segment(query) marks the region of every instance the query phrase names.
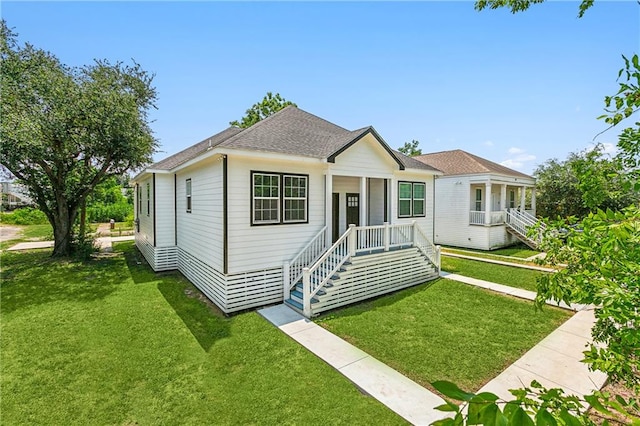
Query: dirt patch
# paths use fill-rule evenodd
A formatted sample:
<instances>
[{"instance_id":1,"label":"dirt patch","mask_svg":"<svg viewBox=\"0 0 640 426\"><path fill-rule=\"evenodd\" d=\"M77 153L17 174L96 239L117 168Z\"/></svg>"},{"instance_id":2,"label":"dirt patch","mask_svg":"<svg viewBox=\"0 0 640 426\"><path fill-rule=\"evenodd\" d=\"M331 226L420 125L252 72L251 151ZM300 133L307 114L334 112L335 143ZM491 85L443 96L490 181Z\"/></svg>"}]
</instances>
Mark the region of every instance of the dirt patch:
<instances>
[{"instance_id":1,"label":"dirt patch","mask_svg":"<svg viewBox=\"0 0 640 426\"><path fill-rule=\"evenodd\" d=\"M604 415L591 408L589 411L589 418L597 424L601 426L606 418L610 425L627 425L632 424L630 420L625 418L614 411L612 415ZM614 397L619 396L627 400L631 398L638 400L640 400L640 395L636 394L630 389L620 384L607 383L602 389L603 392L608 392ZM640 411L636 410L631 410L632 415L640 418Z\"/></svg>"},{"instance_id":2,"label":"dirt patch","mask_svg":"<svg viewBox=\"0 0 640 426\"><path fill-rule=\"evenodd\" d=\"M0 242L16 239L22 234L22 230L20 227L0 225Z\"/></svg>"}]
</instances>

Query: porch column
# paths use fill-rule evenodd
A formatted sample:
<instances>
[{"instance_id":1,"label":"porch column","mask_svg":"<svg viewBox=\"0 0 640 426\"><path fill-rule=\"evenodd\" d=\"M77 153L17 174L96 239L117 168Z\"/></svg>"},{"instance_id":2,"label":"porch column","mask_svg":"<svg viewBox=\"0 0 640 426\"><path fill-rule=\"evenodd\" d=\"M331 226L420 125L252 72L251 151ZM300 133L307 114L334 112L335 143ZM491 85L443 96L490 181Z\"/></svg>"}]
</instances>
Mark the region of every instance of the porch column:
<instances>
[{"instance_id":1,"label":"porch column","mask_svg":"<svg viewBox=\"0 0 640 426\"><path fill-rule=\"evenodd\" d=\"M507 186L506 184L502 184L501 186L500 201L500 210L504 211L505 210L507 209L506 198L507 190Z\"/></svg>"},{"instance_id":2,"label":"porch column","mask_svg":"<svg viewBox=\"0 0 640 426\"><path fill-rule=\"evenodd\" d=\"M526 187L524 186L523 185L520 189L521 193L520 208L521 212L525 210L525 195Z\"/></svg>"},{"instance_id":3,"label":"porch column","mask_svg":"<svg viewBox=\"0 0 640 426\"><path fill-rule=\"evenodd\" d=\"M330 172L328 170L325 176L325 220L326 230L325 237L326 247L331 247L332 243L333 243L332 238L333 234L332 227L333 223L332 216L332 182L333 178Z\"/></svg>"},{"instance_id":4,"label":"porch column","mask_svg":"<svg viewBox=\"0 0 640 426\"><path fill-rule=\"evenodd\" d=\"M367 204L368 206L367 191L367 177L361 177L360 180L360 226L368 226Z\"/></svg>"},{"instance_id":5,"label":"porch column","mask_svg":"<svg viewBox=\"0 0 640 426\"><path fill-rule=\"evenodd\" d=\"M532 215L535 216L536 216L536 189L537 188L533 187L531 189L531 201Z\"/></svg>"},{"instance_id":6,"label":"porch column","mask_svg":"<svg viewBox=\"0 0 640 426\"><path fill-rule=\"evenodd\" d=\"M491 182L487 182L486 184L485 182L485 214L484 221L485 225L489 225L491 222Z\"/></svg>"},{"instance_id":7,"label":"porch column","mask_svg":"<svg viewBox=\"0 0 640 426\"><path fill-rule=\"evenodd\" d=\"M394 178L389 179L389 211L388 222L391 224L395 223L395 220L397 216L397 184Z\"/></svg>"}]
</instances>

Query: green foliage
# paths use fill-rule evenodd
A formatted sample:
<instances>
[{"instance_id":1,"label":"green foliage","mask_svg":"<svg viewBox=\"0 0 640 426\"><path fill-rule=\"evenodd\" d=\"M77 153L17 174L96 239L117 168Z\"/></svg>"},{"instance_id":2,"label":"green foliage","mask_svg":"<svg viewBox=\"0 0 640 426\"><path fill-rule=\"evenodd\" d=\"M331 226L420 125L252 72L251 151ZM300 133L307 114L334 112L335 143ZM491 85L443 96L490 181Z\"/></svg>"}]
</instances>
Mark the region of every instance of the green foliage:
<instances>
[{"instance_id":1,"label":"green foliage","mask_svg":"<svg viewBox=\"0 0 640 426\"><path fill-rule=\"evenodd\" d=\"M633 206L618 212L608 210L590 214L577 226L572 226L570 221L556 221L545 236L542 247L547 253L546 261L552 264L567 264L556 273L542 276L538 286L537 304L541 305L548 298L570 303L593 304L596 322L592 331L594 342L585 354L585 362L595 369L606 372L613 381L621 381L630 386L640 388L640 335L638 328L640 313L637 308L640 304L640 210Z\"/></svg>"},{"instance_id":2,"label":"green foliage","mask_svg":"<svg viewBox=\"0 0 640 426\"><path fill-rule=\"evenodd\" d=\"M533 4L539 4L545 2L545 0L478 0L475 4L475 9L480 11L486 8L495 9L506 7L513 13L525 11ZM582 18L584 14L593 4L595 0L582 0L579 6L579 10L578 17Z\"/></svg>"},{"instance_id":3,"label":"green foliage","mask_svg":"<svg viewBox=\"0 0 640 426\"><path fill-rule=\"evenodd\" d=\"M38 225L47 224L48 220L45 214L40 210L29 207L23 207L10 212L1 212L0 217L2 223L20 225Z\"/></svg>"},{"instance_id":4,"label":"green foliage","mask_svg":"<svg viewBox=\"0 0 640 426\"><path fill-rule=\"evenodd\" d=\"M624 173L620 173L619 161L606 157L602 152L602 146L598 145L594 149L570 154L567 160L561 162L555 159L548 160L537 168L535 172L537 192L537 212L539 216L552 218L573 216L582 217L597 209L608 209L619 210L631 204L637 204L640 200L640 192L626 184L627 179Z\"/></svg>"},{"instance_id":5,"label":"green foliage","mask_svg":"<svg viewBox=\"0 0 640 426\"><path fill-rule=\"evenodd\" d=\"M397 149L399 151L404 154L411 157L415 156L422 155L422 151L421 150L418 146L419 146L419 141L415 140L410 141L412 142L405 142L403 146Z\"/></svg>"},{"instance_id":6,"label":"green foliage","mask_svg":"<svg viewBox=\"0 0 640 426\"><path fill-rule=\"evenodd\" d=\"M640 424L640 418L635 415L640 407L638 399L633 397L626 399L619 396L613 397L608 393L596 392L582 400L572 395L567 395L559 388L548 389L534 380L528 388L510 390L515 399L510 401L500 400L497 395L486 391L477 394L466 392L453 383L445 381L432 382L432 386L447 398L446 403L435 408L440 411L452 413L453 417L436 421L431 425L444 426L473 425L536 426L553 426L557 425L574 426L585 426L608 425L610 421L622 416L634 424ZM601 421L596 423L587 412L589 404L600 413ZM462 405L451 400L463 401Z\"/></svg>"},{"instance_id":7,"label":"green foliage","mask_svg":"<svg viewBox=\"0 0 640 426\"><path fill-rule=\"evenodd\" d=\"M230 125L242 128L247 128L288 106L297 106L296 104L281 97L277 92L274 96L271 92L267 92L266 96L264 97L262 101L255 104L250 108L246 110L245 116L239 121L235 120L230 122Z\"/></svg>"},{"instance_id":8,"label":"green foliage","mask_svg":"<svg viewBox=\"0 0 640 426\"><path fill-rule=\"evenodd\" d=\"M111 204L99 204L87 207L87 219L91 222L109 222L112 218L117 222L124 222L128 220L128 218L133 217L133 206L126 202L125 203Z\"/></svg>"},{"instance_id":9,"label":"green foliage","mask_svg":"<svg viewBox=\"0 0 640 426\"><path fill-rule=\"evenodd\" d=\"M81 206L97 185L112 176L120 176L129 170L136 169L150 162L157 145L149 125L148 112L155 105L156 93L151 84L153 77L134 62L131 66L120 63L112 64L106 61L97 61L91 65L75 68L64 65L52 54L28 44L21 46L3 20L1 26L0 57L2 61L0 111L0 163L26 187L38 206L46 215L53 227L55 239L54 257L71 254L72 228Z\"/></svg>"},{"instance_id":10,"label":"green foliage","mask_svg":"<svg viewBox=\"0 0 640 426\"><path fill-rule=\"evenodd\" d=\"M71 246L71 255L81 260L89 260L91 257L91 255L99 251L99 247L95 240L91 236L84 234L84 235L76 232L72 241Z\"/></svg>"}]
</instances>

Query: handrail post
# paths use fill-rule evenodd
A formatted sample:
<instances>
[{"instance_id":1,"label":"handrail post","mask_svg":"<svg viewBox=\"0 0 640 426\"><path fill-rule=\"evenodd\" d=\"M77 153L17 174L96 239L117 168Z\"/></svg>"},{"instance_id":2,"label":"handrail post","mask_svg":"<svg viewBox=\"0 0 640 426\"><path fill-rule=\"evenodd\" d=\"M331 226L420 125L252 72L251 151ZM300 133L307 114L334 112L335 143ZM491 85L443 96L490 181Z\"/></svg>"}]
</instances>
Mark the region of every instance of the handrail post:
<instances>
[{"instance_id":1,"label":"handrail post","mask_svg":"<svg viewBox=\"0 0 640 426\"><path fill-rule=\"evenodd\" d=\"M417 246L417 224L416 220L413 220L412 223L412 243L414 247Z\"/></svg>"},{"instance_id":2,"label":"handrail post","mask_svg":"<svg viewBox=\"0 0 640 426\"><path fill-rule=\"evenodd\" d=\"M441 271L441 247L440 245L436 245L435 247L435 251L436 269L438 273L438 275Z\"/></svg>"},{"instance_id":3,"label":"handrail post","mask_svg":"<svg viewBox=\"0 0 640 426\"><path fill-rule=\"evenodd\" d=\"M310 269L306 266L303 270L303 313L306 318L311 318L311 292L310 273Z\"/></svg>"},{"instance_id":4,"label":"handrail post","mask_svg":"<svg viewBox=\"0 0 640 426\"><path fill-rule=\"evenodd\" d=\"M384 245L384 251L389 251L390 243L390 231L389 222L384 222L384 229L383 233Z\"/></svg>"},{"instance_id":5,"label":"handrail post","mask_svg":"<svg viewBox=\"0 0 640 426\"><path fill-rule=\"evenodd\" d=\"M349 251L349 255L353 258L356 254L356 250L357 244L356 246L357 235L356 231L355 226L354 224L350 224L349 227L348 243Z\"/></svg>"},{"instance_id":6,"label":"handrail post","mask_svg":"<svg viewBox=\"0 0 640 426\"><path fill-rule=\"evenodd\" d=\"M283 284L284 282L283 296L284 300L286 300L290 298L290 290L291 286L290 279L290 265L288 261L283 262Z\"/></svg>"}]
</instances>

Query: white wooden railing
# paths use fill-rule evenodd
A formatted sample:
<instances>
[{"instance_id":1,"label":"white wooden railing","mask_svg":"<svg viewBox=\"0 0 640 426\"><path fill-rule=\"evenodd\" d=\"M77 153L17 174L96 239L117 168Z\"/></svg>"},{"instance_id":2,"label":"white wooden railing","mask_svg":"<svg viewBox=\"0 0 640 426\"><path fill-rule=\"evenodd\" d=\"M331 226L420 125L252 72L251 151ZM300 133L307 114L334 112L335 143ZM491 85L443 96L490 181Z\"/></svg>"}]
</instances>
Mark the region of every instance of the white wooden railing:
<instances>
[{"instance_id":1,"label":"white wooden railing","mask_svg":"<svg viewBox=\"0 0 640 426\"><path fill-rule=\"evenodd\" d=\"M485 225L485 211L470 211L469 223L473 225ZM505 211L489 211L489 216L490 222L488 223L494 225L497 224L501 224L505 222Z\"/></svg>"},{"instance_id":2,"label":"white wooden railing","mask_svg":"<svg viewBox=\"0 0 640 426\"><path fill-rule=\"evenodd\" d=\"M383 225L357 227L351 224L346 231L312 266L302 268L303 298L303 315L311 317L311 300L329 281L334 274L353 256L359 253L369 252L377 250L387 251L397 247L416 247L425 255L438 271L440 270L440 248L432 243L426 236L415 221L410 224L403 224L391 225L387 223ZM287 287L291 281L285 281Z\"/></svg>"},{"instance_id":3,"label":"white wooden railing","mask_svg":"<svg viewBox=\"0 0 640 426\"><path fill-rule=\"evenodd\" d=\"M288 285L289 290L302 278L303 268L311 265L316 262L326 249L326 226L321 229L301 251L298 255L284 265L285 280L285 287ZM286 298L288 298L289 294L285 294Z\"/></svg>"},{"instance_id":4,"label":"white wooden railing","mask_svg":"<svg viewBox=\"0 0 640 426\"><path fill-rule=\"evenodd\" d=\"M539 244L543 233L546 228L546 226L529 213L525 211L523 211L513 208L507 210L506 217L506 222L511 228L524 237L531 238L528 234L529 229L535 226L539 226L539 231L538 235L533 237L533 241Z\"/></svg>"}]
</instances>

